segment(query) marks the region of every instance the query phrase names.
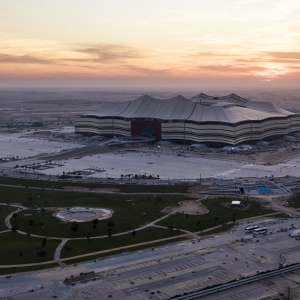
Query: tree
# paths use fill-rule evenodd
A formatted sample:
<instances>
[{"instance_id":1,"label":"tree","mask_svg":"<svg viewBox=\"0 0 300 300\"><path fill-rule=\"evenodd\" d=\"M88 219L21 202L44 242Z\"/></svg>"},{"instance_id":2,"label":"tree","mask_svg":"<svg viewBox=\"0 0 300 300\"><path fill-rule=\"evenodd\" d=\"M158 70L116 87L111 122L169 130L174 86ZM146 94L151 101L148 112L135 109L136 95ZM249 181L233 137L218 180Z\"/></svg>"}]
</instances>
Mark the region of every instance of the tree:
<instances>
[{"instance_id":1,"label":"tree","mask_svg":"<svg viewBox=\"0 0 300 300\"><path fill-rule=\"evenodd\" d=\"M47 242L47 239L45 237L42 241L42 247L45 247Z\"/></svg>"},{"instance_id":2,"label":"tree","mask_svg":"<svg viewBox=\"0 0 300 300\"><path fill-rule=\"evenodd\" d=\"M38 257L43 258L46 256L47 252L45 249L42 249L38 251L37 254Z\"/></svg>"},{"instance_id":3,"label":"tree","mask_svg":"<svg viewBox=\"0 0 300 300\"><path fill-rule=\"evenodd\" d=\"M33 226L35 222L34 220L29 220L28 223L29 226Z\"/></svg>"},{"instance_id":4,"label":"tree","mask_svg":"<svg viewBox=\"0 0 300 300\"><path fill-rule=\"evenodd\" d=\"M108 222L107 225L108 227L112 227L116 224L112 221L110 222Z\"/></svg>"},{"instance_id":5,"label":"tree","mask_svg":"<svg viewBox=\"0 0 300 300\"><path fill-rule=\"evenodd\" d=\"M189 214L186 214L186 219L190 218L189 217Z\"/></svg>"},{"instance_id":6,"label":"tree","mask_svg":"<svg viewBox=\"0 0 300 300\"><path fill-rule=\"evenodd\" d=\"M173 231L173 225L169 225L168 228L169 229L171 230L169 231Z\"/></svg>"},{"instance_id":7,"label":"tree","mask_svg":"<svg viewBox=\"0 0 300 300\"><path fill-rule=\"evenodd\" d=\"M180 230L178 229L176 229L177 236L179 237Z\"/></svg>"},{"instance_id":8,"label":"tree","mask_svg":"<svg viewBox=\"0 0 300 300\"><path fill-rule=\"evenodd\" d=\"M21 250L19 253L20 258L22 258L23 254L23 252Z\"/></svg>"},{"instance_id":9,"label":"tree","mask_svg":"<svg viewBox=\"0 0 300 300\"><path fill-rule=\"evenodd\" d=\"M12 226L11 229L11 231L15 233L17 231L17 227L16 226Z\"/></svg>"},{"instance_id":10,"label":"tree","mask_svg":"<svg viewBox=\"0 0 300 300\"><path fill-rule=\"evenodd\" d=\"M31 196L29 198L28 196L28 201L32 201L33 200Z\"/></svg>"},{"instance_id":11,"label":"tree","mask_svg":"<svg viewBox=\"0 0 300 300\"><path fill-rule=\"evenodd\" d=\"M216 224L219 222L217 222L219 219L219 217L215 217L215 220Z\"/></svg>"},{"instance_id":12,"label":"tree","mask_svg":"<svg viewBox=\"0 0 300 300\"><path fill-rule=\"evenodd\" d=\"M198 227L200 226L201 222L201 220L198 220L196 224Z\"/></svg>"},{"instance_id":13,"label":"tree","mask_svg":"<svg viewBox=\"0 0 300 300\"><path fill-rule=\"evenodd\" d=\"M98 219L95 219L91 222L93 222L93 229L95 229L98 223Z\"/></svg>"},{"instance_id":14,"label":"tree","mask_svg":"<svg viewBox=\"0 0 300 300\"><path fill-rule=\"evenodd\" d=\"M12 215L16 222L17 216L17 214L16 213L12 213L14 214Z\"/></svg>"},{"instance_id":15,"label":"tree","mask_svg":"<svg viewBox=\"0 0 300 300\"><path fill-rule=\"evenodd\" d=\"M69 251L67 252L71 251L71 247L67 246L65 247L66 251Z\"/></svg>"},{"instance_id":16,"label":"tree","mask_svg":"<svg viewBox=\"0 0 300 300\"><path fill-rule=\"evenodd\" d=\"M77 222L76 221L72 223L71 230L75 232L75 233L79 230L79 226Z\"/></svg>"},{"instance_id":17,"label":"tree","mask_svg":"<svg viewBox=\"0 0 300 300\"><path fill-rule=\"evenodd\" d=\"M44 213L45 212L45 208L41 208L41 212Z\"/></svg>"},{"instance_id":18,"label":"tree","mask_svg":"<svg viewBox=\"0 0 300 300\"><path fill-rule=\"evenodd\" d=\"M132 232L132 236L135 237L136 234L136 230L133 230Z\"/></svg>"},{"instance_id":19,"label":"tree","mask_svg":"<svg viewBox=\"0 0 300 300\"><path fill-rule=\"evenodd\" d=\"M112 233L112 229L110 227L108 230L108 235L111 239Z\"/></svg>"},{"instance_id":20,"label":"tree","mask_svg":"<svg viewBox=\"0 0 300 300\"><path fill-rule=\"evenodd\" d=\"M233 215L232 219L234 226L236 222L236 218L235 215Z\"/></svg>"},{"instance_id":21,"label":"tree","mask_svg":"<svg viewBox=\"0 0 300 300\"><path fill-rule=\"evenodd\" d=\"M88 242L90 242L90 234L88 232L87 237Z\"/></svg>"}]
</instances>

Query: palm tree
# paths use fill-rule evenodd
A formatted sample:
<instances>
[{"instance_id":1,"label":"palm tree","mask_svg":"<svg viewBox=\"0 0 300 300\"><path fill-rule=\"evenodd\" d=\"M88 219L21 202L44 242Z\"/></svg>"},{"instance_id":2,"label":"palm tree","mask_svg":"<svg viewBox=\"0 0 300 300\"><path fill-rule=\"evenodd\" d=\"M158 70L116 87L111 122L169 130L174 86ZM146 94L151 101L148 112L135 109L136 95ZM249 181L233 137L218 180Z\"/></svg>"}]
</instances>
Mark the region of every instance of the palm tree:
<instances>
[{"instance_id":1,"label":"palm tree","mask_svg":"<svg viewBox=\"0 0 300 300\"><path fill-rule=\"evenodd\" d=\"M12 213L14 214L12 215L15 221L16 221L17 217L17 214L16 213Z\"/></svg>"},{"instance_id":2,"label":"palm tree","mask_svg":"<svg viewBox=\"0 0 300 300\"><path fill-rule=\"evenodd\" d=\"M219 217L215 217L215 220L216 224L219 222L217 222L219 219Z\"/></svg>"},{"instance_id":3,"label":"palm tree","mask_svg":"<svg viewBox=\"0 0 300 300\"><path fill-rule=\"evenodd\" d=\"M116 224L112 221L110 222L108 222L107 225L108 227L112 227Z\"/></svg>"},{"instance_id":4,"label":"palm tree","mask_svg":"<svg viewBox=\"0 0 300 300\"><path fill-rule=\"evenodd\" d=\"M47 239L45 237L42 241L42 247L44 248L47 242Z\"/></svg>"},{"instance_id":5,"label":"palm tree","mask_svg":"<svg viewBox=\"0 0 300 300\"><path fill-rule=\"evenodd\" d=\"M76 221L72 223L71 230L75 232L73 233L76 233L78 231L79 227L78 223Z\"/></svg>"},{"instance_id":6,"label":"palm tree","mask_svg":"<svg viewBox=\"0 0 300 300\"><path fill-rule=\"evenodd\" d=\"M45 257L47 253L47 251L43 249L42 249L37 252L37 256L39 256L41 258Z\"/></svg>"}]
</instances>

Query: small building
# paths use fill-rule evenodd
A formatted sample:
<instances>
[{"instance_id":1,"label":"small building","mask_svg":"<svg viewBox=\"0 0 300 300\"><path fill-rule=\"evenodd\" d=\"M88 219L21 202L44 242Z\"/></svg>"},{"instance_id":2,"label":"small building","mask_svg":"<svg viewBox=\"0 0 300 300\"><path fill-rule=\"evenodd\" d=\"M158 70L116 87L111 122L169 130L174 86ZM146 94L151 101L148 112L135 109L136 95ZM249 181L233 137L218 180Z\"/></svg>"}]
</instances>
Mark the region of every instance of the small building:
<instances>
[{"instance_id":1,"label":"small building","mask_svg":"<svg viewBox=\"0 0 300 300\"><path fill-rule=\"evenodd\" d=\"M300 229L292 231L291 235L292 237L296 237L300 236Z\"/></svg>"},{"instance_id":2,"label":"small building","mask_svg":"<svg viewBox=\"0 0 300 300\"><path fill-rule=\"evenodd\" d=\"M233 207L242 207L243 206L241 202L242 201L239 201L235 200L231 202L230 206Z\"/></svg>"}]
</instances>

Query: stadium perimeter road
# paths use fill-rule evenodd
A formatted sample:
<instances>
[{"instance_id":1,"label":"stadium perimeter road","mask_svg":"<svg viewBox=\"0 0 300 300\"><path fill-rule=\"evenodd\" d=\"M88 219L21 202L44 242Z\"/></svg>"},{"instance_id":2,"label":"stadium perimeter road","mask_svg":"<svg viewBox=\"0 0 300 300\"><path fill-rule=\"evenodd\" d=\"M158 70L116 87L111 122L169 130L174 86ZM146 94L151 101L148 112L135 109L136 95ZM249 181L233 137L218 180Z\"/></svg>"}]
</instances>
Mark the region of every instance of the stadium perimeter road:
<instances>
[{"instance_id":1,"label":"stadium perimeter road","mask_svg":"<svg viewBox=\"0 0 300 300\"><path fill-rule=\"evenodd\" d=\"M129 253L63 268L51 269L44 271L14 275L9 279L4 277L0 278L0 299L4 298L21 300L30 299L53 299L54 295L61 299L150 299L169 299L173 296L188 293L218 284L222 284L239 278L252 276L265 271L277 269L281 260L286 265L298 262L300 257L300 242L288 236L293 224L295 228L300 228L300 220L278 220L269 218L256 223L267 226L269 230L269 234L253 238L252 234L245 234L244 227L251 223L247 223L236 226L232 232L206 238L199 242L195 240ZM260 286L252 285L266 295L273 295L278 293L276 289L264 286L261 282ZM253 299L253 294L241 289L242 300ZM286 228L288 232L281 232L281 228ZM241 238L247 238L247 242L241 242ZM79 273L86 273L84 276Z\"/></svg>"}]
</instances>

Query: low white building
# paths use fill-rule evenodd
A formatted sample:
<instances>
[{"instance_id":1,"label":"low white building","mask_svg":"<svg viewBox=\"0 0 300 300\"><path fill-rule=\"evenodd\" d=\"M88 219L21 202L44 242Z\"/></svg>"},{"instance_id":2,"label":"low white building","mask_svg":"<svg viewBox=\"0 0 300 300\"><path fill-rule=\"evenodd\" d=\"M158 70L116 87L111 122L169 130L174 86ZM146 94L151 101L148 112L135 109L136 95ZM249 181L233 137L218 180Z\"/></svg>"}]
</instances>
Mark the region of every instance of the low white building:
<instances>
[{"instance_id":1,"label":"low white building","mask_svg":"<svg viewBox=\"0 0 300 300\"><path fill-rule=\"evenodd\" d=\"M242 205L241 201L233 200L235 201L232 201L230 205L233 207L241 207Z\"/></svg>"}]
</instances>

